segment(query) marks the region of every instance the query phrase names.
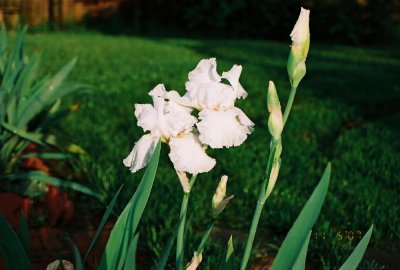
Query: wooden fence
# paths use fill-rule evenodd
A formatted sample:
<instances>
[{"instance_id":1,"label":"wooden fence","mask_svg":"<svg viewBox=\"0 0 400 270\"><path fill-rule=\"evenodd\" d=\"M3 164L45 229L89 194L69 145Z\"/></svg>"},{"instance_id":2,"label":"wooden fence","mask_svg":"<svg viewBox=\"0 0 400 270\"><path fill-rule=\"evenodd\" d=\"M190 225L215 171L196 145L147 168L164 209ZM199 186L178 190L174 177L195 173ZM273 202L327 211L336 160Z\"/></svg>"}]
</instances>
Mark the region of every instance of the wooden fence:
<instances>
[{"instance_id":1,"label":"wooden fence","mask_svg":"<svg viewBox=\"0 0 400 270\"><path fill-rule=\"evenodd\" d=\"M19 22L33 26L46 25L50 23L61 26L67 23L74 22L79 22L83 20L86 15L96 16L96 14L100 14L104 11L116 11L119 6L119 0L98 0L94 1L76 0L0 0L0 24L5 23L9 29L15 29Z\"/></svg>"}]
</instances>

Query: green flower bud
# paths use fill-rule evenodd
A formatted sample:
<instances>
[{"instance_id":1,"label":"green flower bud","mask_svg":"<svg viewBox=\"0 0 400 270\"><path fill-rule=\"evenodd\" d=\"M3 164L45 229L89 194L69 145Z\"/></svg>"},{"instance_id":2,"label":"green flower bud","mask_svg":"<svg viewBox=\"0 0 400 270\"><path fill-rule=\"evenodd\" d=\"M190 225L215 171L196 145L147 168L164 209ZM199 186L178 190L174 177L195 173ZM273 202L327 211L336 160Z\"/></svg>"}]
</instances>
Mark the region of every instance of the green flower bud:
<instances>
[{"instance_id":1,"label":"green flower bud","mask_svg":"<svg viewBox=\"0 0 400 270\"><path fill-rule=\"evenodd\" d=\"M268 111L271 113L274 109L278 109L280 110L281 108L277 92L276 88L273 82L274 81L269 81L269 83L267 95L267 101Z\"/></svg>"},{"instance_id":2,"label":"green flower bud","mask_svg":"<svg viewBox=\"0 0 400 270\"><path fill-rule=\"evenodd\" d=\"M280 140L276 141L272 141L271 144L271 149L275 146L276 148L274 156L274 159L275 161L279 159L281 155L282 151L282 141Z\"/></svg>"},{"instance_id":3,"label":"green flower bud","mask_svg":"<svg viewBox=\"0 0 400 270\"><path fill-rule=\"evenodd\" d=\"M267 188L265 197L266 196L267 198L271 193L276 183L278 176L280 168L281 162L280 158L279 160L278 160L274 163L271 171Z\"/></svg>"},{"instance_id":4,"label":"green flower bud","mask_svg":"<svg viewBox=\"0 0 400 270\"><path fill-rule=\"evenodd\" d=\"M283 128L283 118L280 104L278 96L275 85L271 80L269 83L267 98L268 110L270 113L268 121L268 124L269 130L271 134L275 140L279 140L280 139Z\"/></svg>"},{"instance_id":5,"label":"green flower bud","mask_svg":"<svg viewBox=\"0 0 400 270\"><path fill-rule=\"evenodd\" d=\"M296 88L306 73L306 69L305 62L308 54L310 42L309 16L310 11L302 8L298 19L290 35L292 42L291 50L289 56L287 65L287 69L290 80L292 87Z\"/></svg>"}]
</instances>

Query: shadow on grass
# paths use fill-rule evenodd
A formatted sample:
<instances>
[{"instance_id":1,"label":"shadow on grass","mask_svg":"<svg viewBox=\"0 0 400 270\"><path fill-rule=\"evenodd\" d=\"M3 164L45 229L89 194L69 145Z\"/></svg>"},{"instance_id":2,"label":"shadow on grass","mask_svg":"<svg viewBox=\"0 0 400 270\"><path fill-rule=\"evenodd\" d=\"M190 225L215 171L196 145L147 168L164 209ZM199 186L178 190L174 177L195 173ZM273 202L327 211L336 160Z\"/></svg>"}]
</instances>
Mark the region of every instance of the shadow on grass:
<instances>
[{"instance_id":1,"label":"shadow on grass","mask_svg":"<svg viewBox=\"0 0 400 270\"><path fill-rule=\"evenodd\" d=\"M385 50L370 48L358 48L330 45L319 45L312 46L307 62L308 73L312 80L308 80L307 75L300 87L301 91L306 95L325 100L332 99L354 108L361 118L377 118L391 113L400 112L398 105L400 101L400 85L395 84L400 68L400 55L397 50L390 48ZM264 80L274 79L275 75L279 75L281 79L286 77L285 71L286 61L289 50L289 45L277 42L249 41L227 41L209 41L192 43L188 42L174 42L175 45L187 47L207 57L216 57L234 63L257 65L258 68L263 70L270 75ZM263 54L266 57L260 58Z\"/></svg>"}]
</instances>

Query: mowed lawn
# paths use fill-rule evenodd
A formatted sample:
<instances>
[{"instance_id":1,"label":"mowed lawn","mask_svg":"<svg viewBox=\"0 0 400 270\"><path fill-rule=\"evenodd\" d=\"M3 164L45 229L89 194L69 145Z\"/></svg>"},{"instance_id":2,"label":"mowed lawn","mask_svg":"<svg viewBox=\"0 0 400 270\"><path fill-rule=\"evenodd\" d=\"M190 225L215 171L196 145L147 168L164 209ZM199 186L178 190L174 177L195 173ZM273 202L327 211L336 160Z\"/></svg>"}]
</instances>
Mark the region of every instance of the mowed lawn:
<instances>
[{"instance_id":1,"label":"mowed lawn","mask_svg":"<svg viewBox=\"0 0 400 270\"><path fill-rule=\"evenodd\" d=\"M55 71L75 56L80 59L70 78L91 85L94 90L89 94L76 94L67 98L62 105L66 107L79 102L81 108L70 115L53 130L58 136L83 147L90 154L88 184L111 197L121 184L126 183L120 202L120 208L132 195L143 173L131 174L121 161L130 151L134 143L144 133L136 125L133 104L151 102L147 92L160 83L183 94L188 72L203 58L216 57L220 74L235 64L243 65L241 81L250 96L236 103L256 124L254 132L241 147L207 152L218 160L214 171L199 176L191 196L185 261L189 261L211 219L211 198L221 175L226 174L230 177L228 192L236 195L222 215L213 238L215 243L206 247L202 269L215 269L229 235L233 234L234 243L239 259L254 210L268 155L269 134L267 124L266 94L268 81L273 80L276 84L282 105L286 103L289 87L286 71L286 63L290 42L253 41L158 39L118 36L105 36L93 33L71 34L28 34L28 47L30 51L45 51L46 58L43 66L46 71ZM282 167L276 187L265 208L256 241L257 252L253 253L254 263L274 254L280 243L319 180L327 163L331 160L333 172L328 195L313 232L308 263L319 270L323 264L326 269L337 269L372 223L375 225L370 247L390 255L400 248L400 181L399 177L400 145L400 89L398 77L400 69L400 54L395 49L381 48L359 48L312 43L307 64L307 75L299 87L291 115L283 137ZM152 194L141 223L139 251L146 260L145 269L157 258L178 219L182 190L167 154L167 146L163 145L159 171ZM362 269L378 269L379 263L364 262ZM175 256L171 255L171 268Z\"/></svg>"}]
</instances>

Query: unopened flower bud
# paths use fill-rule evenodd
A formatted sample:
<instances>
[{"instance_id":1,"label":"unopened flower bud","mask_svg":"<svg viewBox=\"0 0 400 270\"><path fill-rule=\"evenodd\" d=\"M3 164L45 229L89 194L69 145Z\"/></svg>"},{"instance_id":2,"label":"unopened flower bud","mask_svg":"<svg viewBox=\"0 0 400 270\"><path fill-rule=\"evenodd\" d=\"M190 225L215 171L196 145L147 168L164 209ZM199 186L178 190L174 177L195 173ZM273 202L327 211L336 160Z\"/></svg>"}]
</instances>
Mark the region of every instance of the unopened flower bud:
<instances>
[{"instance_id":1,"label":"unopened flower bud","mask_svg":"<svg viewBox=\"0 0 400 270\"><path fill-rule=\"evenodd\" d=\"M225 176L222 176L217 188L214 195L212 199L212 204L213 208L215 208L222 202L226 195L226 191L227 185L228 176L224 175Z\"/></svg>"},{"instance_id":2,"label":"unopened flower bud","mask_svg":"<svg viewBox=\"0 0 400 270\"><path fill-rule=\"evenodd\" d=\"M195 252L190 263L186 266L186 270L196 270L200 264L202 260L203 256L202 258L202 253L198 254Z\"/></svg>"},{"instance_id":3,"label":"unopened flower bud","mask_svg":"<svg viewBox=\"0 0 400 270\"><path fill-rule=\"evenodd\" d=\"M292 40L292 44L287 65L288 74L292 85L292 87L297 87L300 82L306 73L306 69L305 62L308 54L310 42L310 38L309 19L310 11L302 8L298 19L290 35Z\"/></svg>"},{"instance_id":4,"label":"unopened flower bud","mask_svg":"<svg viewBox=\"0 0 400 270\"><path fill-rule=\"evenodd\" d=\"M269 83L267 98L268 110L270 113L268 123L269 130L271 134L274 138L275 140L279 140L284 126L283 122L283 118L280 104L278 96L275 85L271 80Z\"/></svg>"},{"instance_id":5,"label":"unopened flower bud","mask_svg":"<svg viewBox=\"0 0 400 270\"><path fill-rule=\"evenodd\" d=\"M279 159L281 155L282 151L282 141L280 140L277 141L271 141L271 150L272 150L274 146L275 148L274 159L275 161Z\"/></svg>"},{"instance_id":6,"label":"unopened flower bud","mask_svg":"<svg viewBox=\"0 0 400 270\"><path fill-rule=\"evenodd\" d=\"M268 111L271 112L275 109L281 109L281 108L277 92L275 85L273 82L274 81L269 81L267 96L267 101Z\"/></svg>"},{"instance_id":7,"label":"unopened flower bud","mask_svg":"<svg viewBox=\"0 0 400 270\"><path fill-rule=\"evenodd\" d=\"M276 183L278 176L280 168L280 165L281 161L279 160L274 163L274 164L271 171L267 188L266 193L266 197L268 197L271 193Z\"/></svg>"},{"instance_id":8,"label":"unopened flower bud","mask_svg":"<svg viewBox=\"0 0 400 270\"><path fill-rule=\"evenodd\" d=\"M212 204L213 216L214 217L218 216L224 209L229 202L234 196L232 195L225 199L226 194L227 184L228 177L226 175L222 176L214 195L212 200Z\"/></svg>"}]
</instances>

